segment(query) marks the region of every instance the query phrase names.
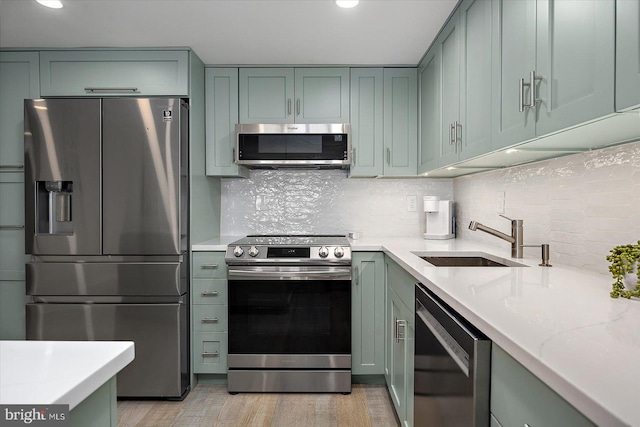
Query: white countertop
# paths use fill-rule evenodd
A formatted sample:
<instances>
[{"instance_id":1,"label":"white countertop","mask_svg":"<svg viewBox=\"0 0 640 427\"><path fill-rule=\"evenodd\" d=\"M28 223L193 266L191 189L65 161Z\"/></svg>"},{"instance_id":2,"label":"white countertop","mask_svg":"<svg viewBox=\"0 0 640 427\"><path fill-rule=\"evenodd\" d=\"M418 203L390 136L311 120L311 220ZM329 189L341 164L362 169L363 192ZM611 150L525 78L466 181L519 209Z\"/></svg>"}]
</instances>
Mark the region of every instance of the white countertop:
<instances>
[{"instance_id":1,"label":"white countertop","mask_svg":"<svg viewBox=\"0 0 640 427\"><path fill-rule=\"evenodd\" d=\"M0 404L68 404L71 410L119 372L134 359L134 342L74 341L0 341Z\"/></svg>"},{"instance_id":2,"label":"white countertop","mask_svg":"<svg viewBox=\"0 0 640 427\"><path fill-rule=\"evenodd\" d=\"M419 238L371 238L352 240L352 251L383 251L537 376L595 423L602 426L640 426L640 411L637 406L640 389L640 300L612 299L609 294L613 280L608 274L599 274L557 265L550 268L539 267L539 251L527 248L524 259L511 259L529 266L510 268L433 267L411 252L438 251L446 252L455 251L483 252L510 259L510 247L506 242L503 248L459 240L430 241ZM552 245L550 262L554 265Z\"/></svg>"},{"instance_id":3,"label":"white countertop","mask_svg":"<svg viewBox=\"0 0 640 427\"><path fill-rule=\"evenodd\" d=\"M192 245L192 251L226 251L227 247L230 243L240 239L247 236L220 236L208 240L196 243Z\"/></svg>"}]
</instances>

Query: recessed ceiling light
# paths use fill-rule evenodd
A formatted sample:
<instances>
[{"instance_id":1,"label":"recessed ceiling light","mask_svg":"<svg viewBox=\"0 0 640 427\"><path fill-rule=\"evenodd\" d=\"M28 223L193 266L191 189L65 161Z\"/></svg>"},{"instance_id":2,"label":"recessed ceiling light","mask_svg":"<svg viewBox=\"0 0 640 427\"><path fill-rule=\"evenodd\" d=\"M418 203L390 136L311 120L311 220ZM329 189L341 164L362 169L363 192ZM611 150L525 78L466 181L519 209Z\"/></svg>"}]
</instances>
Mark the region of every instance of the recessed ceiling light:
<instances>
[{"instance_id":1,"label":"recessed ceiling light","mask_svg":"<svg viewBox=\"0 0 640 427\"><path fill-rule=\"evenodd\" d=\"M38 3L44 6L51 8L58 9L63 7L63 4L58 0L36 0L37 2Z\"/></svg>"},{"instance_id":2,"label":"recessed ceiling light","mask_svg":"<svg viewBox=\"0 0 640 427\"><path fill-rule=\"evenodd\" d=\"M351 8L356 6L359 2L359 0L337 0L335 1L338 6L344 8Z\"/></svg>"}]
</instances>

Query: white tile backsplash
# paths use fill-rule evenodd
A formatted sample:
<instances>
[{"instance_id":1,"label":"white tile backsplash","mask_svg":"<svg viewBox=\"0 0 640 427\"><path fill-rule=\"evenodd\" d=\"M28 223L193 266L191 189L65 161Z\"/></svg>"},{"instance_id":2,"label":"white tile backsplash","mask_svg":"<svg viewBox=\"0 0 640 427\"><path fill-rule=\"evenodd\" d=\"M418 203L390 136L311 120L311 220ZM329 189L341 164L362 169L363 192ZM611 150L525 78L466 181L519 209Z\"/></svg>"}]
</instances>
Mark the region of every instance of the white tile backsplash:
<instances>
[{"instance_id":1,"label":"white tile backsplash","mask_svg":"<svg viewBox=\"0 0 640 427\"><path fill-rule=\"evenodd\" d=\"M232 235L290 233L346 233L352 231L362 232L364 236L420 236L424 231L424 213L422 209L422 195L435 195L443 199L450 199L454 196L452 179L440 180L424 178L414 179L348 179L345 171L337 170L253 170L249 179L222 179L222 192L221 235ZM417 196L417 212L407 212L407 196Z\"/></svg>"},{"instance_id":2,"label":"white tile backsplash","mask_svg":"<svg viewBox=\"0 0 640 427\"><path fill-rule=\"evenodd\" d=\"M640 238L640 142L615 147L573 155L536 163L454 179L454 192L458 210L458 234L467 238L498 246L510 247L508 243L482 232L467 230L468 223L472 219L491 227L509 233L510 227L508 222L497 215L496 203L497 191L505 191L505 214L510 217L524 220L524 239L526 244L550 243L551 263L563 264L607 274L608 263L605 258L611 248L617 245L637 242ZM540 249L526 248L524 254L535 256Z\"/></svg>"}]
</instances>

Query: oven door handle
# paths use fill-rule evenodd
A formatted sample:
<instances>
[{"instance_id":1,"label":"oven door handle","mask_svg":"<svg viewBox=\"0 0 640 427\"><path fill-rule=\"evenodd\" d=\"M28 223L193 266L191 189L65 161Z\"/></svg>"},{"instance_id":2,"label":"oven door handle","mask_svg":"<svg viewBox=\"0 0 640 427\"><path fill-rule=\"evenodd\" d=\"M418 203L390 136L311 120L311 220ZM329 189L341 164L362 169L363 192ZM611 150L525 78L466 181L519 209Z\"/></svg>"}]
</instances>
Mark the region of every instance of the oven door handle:
<instances>
[{"instance_id":1,"label":"oven door handle","mask_svg":"<svg viewBox=\"0 0 640 427\"><path fill-rule=\"evenodd\" d=\"M318 269L312 270L282 270L260 269L228 269L228 278L235 280L254 280L258 278L265 280L316 280L320 279L331 280L351 280L351 268L345 268Z\"/></svg>"}]
</instances>

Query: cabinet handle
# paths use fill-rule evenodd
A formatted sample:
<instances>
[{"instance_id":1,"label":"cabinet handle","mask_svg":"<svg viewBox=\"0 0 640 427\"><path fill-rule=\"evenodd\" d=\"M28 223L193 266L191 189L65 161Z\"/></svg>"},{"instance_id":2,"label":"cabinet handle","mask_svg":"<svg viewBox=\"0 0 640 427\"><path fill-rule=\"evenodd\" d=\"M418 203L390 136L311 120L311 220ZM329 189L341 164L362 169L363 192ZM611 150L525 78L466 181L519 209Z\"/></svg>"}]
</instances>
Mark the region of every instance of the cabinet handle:
<instances>
[{"instance_id":1,"label":"cabinet handle","mask_svg":"<svg viewBox=\"0 0 640 427\"><path fill-rule=\"evenodd\" d=\"M530 100L529 107L535 107L536 103L541 101L542 100L537 97L536 85L536 81L537 82L542 80L542 76L536 76L536 75L535 71L531 71L530 74Z\"/></svg>"},{"instance_id":2,"label":"cabinet handle","mask_svg":"<svg viewBox=\"0 0 640 427\"><path fill-rule=\"evenodd\" d=\"M25 226L23 225L0 225L0 230L21 230L25 228Z\"/></svg>"},{"instance_id":3,"label":"cabinet handle","mask_svg":"<svg viewBox=\"0 0 640 427\"><path fill-rule=\"evenodd\" d=\"M202 356L205 357L217 357L219 356L219 352L217 351L213 351L215 352L202 352Z\"/></svg>"},{"instance_id":4,"label":"cabinet handle","mask_svg":"<svg viewBox=\"0 0 640 427\"><path fill-rule=\"evenodd\" d=\"M235 147L233 147L232 150L232 162L235 162Z\"/></svg>"},{"instance_id":5,"label":"cabinet handle","mask_svg":"<svg viewBox=\"0 0 640 427\"><path fill-rule=\"evenodd\" d=\"M202 318L201 321L201 323L218 323L219 319L217 318Z\"/></svg>"},{"instance_id":6,"label":"cabinet handle","mask_svg":"<svg viewBox=\"0 0 640 427\"><path fill-rule=\"evenodd\" d=\"M356 286L359 285L359 270L358 266L355 266L354 268L355 284Z\"/></svg>"},{"instance_id":7,"label":"cabinet handle","mask_svg":"<svg viewBox=\"0 0 640 427\"><path fill-rule=\"evenodd\" d=\"M139 92L138 88L134 87L111 87L113 88L107 87L87 87L83 89L86 90L84 91L90 93L103 92L124 92L139 93Z\"/></svg>"},{"instance_id":8,"label":"cabinet handle","mask_svg":"<svg viewBox=\"0 0 640 427\"><path fill-rule=\"evenodd\" d=\"M201 264L201 269L216 269L218 268L218 264L203 264L202 266Z\"/></svg>"},{"instance_id":9,"label":"cabinet handle","mask_svg":"<svg viewBox=\"0 0 640 427\"><path fill-rule=\"evenodd\" d=\"M300 115L301 107L301 103L300 98L297 98L296 103L296 109L297 115Z\"/></svg>"},{"instance_id":10,"label":"cabinet handle","mask_svg":"<svg viewBox=\"0 0 640 427\"><path fill-rule=\"evenodd\" d=\"M354 146L352 149L352 161L351 161L354 166L356 163L356 149Z\"/></svg>"},{"instance_id":11,"label":"cabinet handle","mask_svg":"<svg viewBox=\"0 0 640 427\"><path fill-rule=\"evenodd\" d=\"M287 109L288 115L292 115L291 114L292 101L290 97L287 101Z\"/></svg>"},{"instance_id":12,"label":"cabinet handle","mask_svg":"<svg viewBox=\"0 0 640 427\"><path fill-rule=\"evenodd\" d=\"M524 88L527 84L524 83L524 78L520 78L522 79L519 79L519 112L524 112L525 105L524 104Z\"/></svg>"},{"instance_id":13,"label":"cabinet handle","mask_svg":"<svg viewBox=\"0 0 640 427\"><path fill-rule=\"evenodd\" d=\"M24 169L24 166L22 165L0 165L0 169Z\"/></svg>"},{"instance_id":14,"label":"cabinet handle","mask_svg":"<svg viewBox=\"0 0 640 427\"><path fill-rule=\"evenodd\" d=\"M462 148L462 126L463 125L456 121L454 123L455 132L454 130L454 141L456 154L458 151L458 143L460 143L460 151ZM458 136L458 127L460 130L460 136Z\"/></svg>"},{"instance_id":15,"label":"cabinet handle","mask_svg":"<svg viewBox=\"0 0 640 427\"><path fill-rule=\"evenodd\" d=\"M403 330L406 326L406 320L404 320L396 319L396 343L400 343L400 342L405 340L404 331L404 329L402 335L400 333L400 329L402 326Z\"/></svg>"},{"instance_id":16,"label":"cabinet handle","mask_svg":"<svg viewBox=\"0 0 640 427\"><path fill-rule=\"evenodd\" d=\"M201 296L204 297L214 296L218 296L218 291L204 291L206 292L201 292Z\"/></svg>"},{"instance_id":17,"label":"cabinet handle","mask_svg":"<svg viewBox=\"0 0 640 427\"><path fill-rule=\"evenodd\" d=\"M455 124L451 123L449 129L449 144L452 145L454 144L454 125Z\"/></svg>"},{"instance_id":18,"label":"cabinet handle","mask_svg":"<svg viewBox=\"0 0 640 427\"><path fill-rule=\"evenodd\" d=\"M391 153L390 148L387 148L386 151L386 161L387 165L390 165L391 157Z\"/></svg>"}]
</instances>

